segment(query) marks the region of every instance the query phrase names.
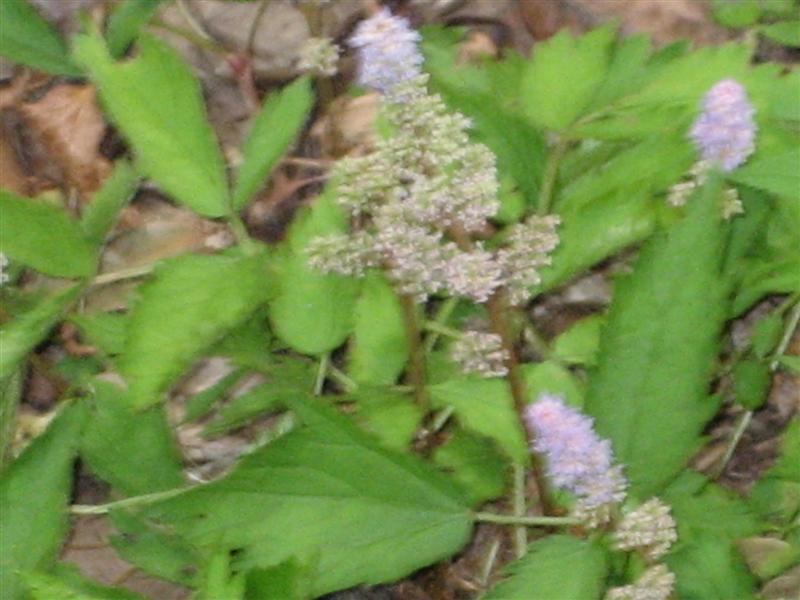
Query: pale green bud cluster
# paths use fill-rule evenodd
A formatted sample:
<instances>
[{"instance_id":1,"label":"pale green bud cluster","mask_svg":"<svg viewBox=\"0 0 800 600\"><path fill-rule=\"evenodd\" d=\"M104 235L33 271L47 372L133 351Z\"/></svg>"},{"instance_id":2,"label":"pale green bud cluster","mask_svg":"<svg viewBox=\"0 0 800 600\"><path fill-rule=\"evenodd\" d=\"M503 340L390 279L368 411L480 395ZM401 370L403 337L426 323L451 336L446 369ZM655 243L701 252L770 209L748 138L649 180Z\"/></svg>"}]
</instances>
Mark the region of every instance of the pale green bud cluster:
<instances>
[{"instance_id":1,"label":"pale green bud cluster","mask_svg":"<svg viewBox=\"0 0 800 600\"><path fill-rule=\"evenodd\" d=\"M672 592L675 581L675 575L668 570L666 566L660 564L651 567L644 572L635 583L629 585L611 588L605 596L605 600L668 600Z\"/></svg>"}]
</instances>

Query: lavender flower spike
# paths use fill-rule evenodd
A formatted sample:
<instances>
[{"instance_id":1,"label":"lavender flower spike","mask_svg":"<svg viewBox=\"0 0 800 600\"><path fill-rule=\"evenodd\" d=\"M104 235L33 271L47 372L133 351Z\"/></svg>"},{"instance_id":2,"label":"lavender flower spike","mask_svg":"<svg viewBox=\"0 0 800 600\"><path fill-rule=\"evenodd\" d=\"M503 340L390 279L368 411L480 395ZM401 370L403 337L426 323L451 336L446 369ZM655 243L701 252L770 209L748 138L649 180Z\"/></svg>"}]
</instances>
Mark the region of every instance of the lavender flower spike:
<instances>
[{"instance_id":1,"label":"lavender flower spike","mask_svg":"<svg viewBox=\"0 0 800 600\"><path fill-rule=\"evenodd\" d=\"M692 126L690 136L700 151L702 160L719 166L728 173L744 163L754 150L754 144L756 125L753 118L754 110L748 99L744 87L733 79L725 79L714 85L705 96L702 113Z\"/></svg>"},{"instance_id":2,"label":"lavender flower spike","mask_svg":"<svg viewBox=\"0 0 800 600\"><path fill-rule=\"evenodd\" d=\"M411 29L407 20L393 15L385 8L359 24L349 41L350 45L358 51L359 67L359 83L387 95L400 84L414 80L420 76L423 59L418 47L421 37L419 33Z\"/></svg>"},{"instance_id":3,"label":"lavender flower spike","mask_svg":"<svg viewBox=\"0 0 800 600\"><path fill-rule=\"evenodd\" d=\"M622 501L625 496L626 482L619 466L615 466L610 441L599 438L593 429L593 420L565 404L561 398L544 394L537 401L526 408L525 421L535 440L531 448L545 458L547 474L555 486L569 491L576 495L579 501L578 512L591 517L592 513Z\"/></svg>"}]
</instances>

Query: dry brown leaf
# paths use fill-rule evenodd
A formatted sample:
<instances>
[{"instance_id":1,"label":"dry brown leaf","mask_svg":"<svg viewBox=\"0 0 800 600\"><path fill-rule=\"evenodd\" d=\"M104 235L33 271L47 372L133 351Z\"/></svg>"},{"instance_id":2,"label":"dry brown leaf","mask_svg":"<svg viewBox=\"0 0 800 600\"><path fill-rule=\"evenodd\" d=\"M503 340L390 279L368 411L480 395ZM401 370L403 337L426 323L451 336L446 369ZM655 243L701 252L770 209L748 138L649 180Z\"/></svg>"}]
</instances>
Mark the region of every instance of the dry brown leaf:
<instances>
[{"instance_id":1,"label":"dry brown leaf","mask_svg":"<svg viewBox=\"0 0 800 600\"><path fill-rule=\"evenodd\" d=\"M111 171L111 163L100 154L99 148L107 126L97 105L94 87L86 85L65 85L56 86L37 102L21 105L20 110L27 124L39 137L53 158L62 169L68 184L76 188L83 200L96 190Z\"/></svg>"},{"instance_id":2,"label":"dry brown leaf","mask_svg":"<svg viewBox=\"0 0 800 600\"><path fill-rule=\"evenodd\" d=\"M21 195L27 195L30 193L27 179L18 161L12 145L5 134L0 128L0 187Z\"/></svg>"}]
</instances>

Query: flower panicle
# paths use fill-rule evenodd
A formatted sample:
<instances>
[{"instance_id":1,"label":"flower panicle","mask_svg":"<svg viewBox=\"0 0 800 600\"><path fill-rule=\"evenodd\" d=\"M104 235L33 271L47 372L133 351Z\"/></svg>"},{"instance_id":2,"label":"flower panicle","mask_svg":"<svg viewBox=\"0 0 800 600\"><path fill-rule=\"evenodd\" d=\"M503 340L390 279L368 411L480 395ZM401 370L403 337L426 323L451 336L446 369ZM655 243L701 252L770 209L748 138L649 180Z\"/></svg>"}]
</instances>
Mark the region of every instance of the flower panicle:
<instances>
[{"instance_id":1,"label":"flower panicle","mask_svg":"<svg viewBox=\"0 0 800 600\"><path fill-rule=\"evenodd\" d=\"M633 584L610 588L606 594L605 600L669 600L675 581L675 576L665 565L659 564L648 568Z\"/></svg>"},{"instance_id":2,"label":"flower panicle","mask_svg":"<svg viewBox=\"0 0 800 600\"><path fill-rule=\"evenodd\" d=\"M654 561L662 557L677 539L676 523L670 513L670 507L657 498L652 498L627 514L618 525L613 535L614 545L616 549L625 551L640 550L646 559Z\"/></svg>"},{"instance_id":3,"label":"flower panicle","mask_svg":"<svg viewBox=\"0 0 800 600\"><path fill-rule=\"evenodd\" d=\"M465 374L474 374L483 377L501 377L507 374L506 364L508 357L508 353L503 347L501 337L495 334L477 331L467 331L451 345L451 358L459 365Z\"/></svg>"}]
</instances>

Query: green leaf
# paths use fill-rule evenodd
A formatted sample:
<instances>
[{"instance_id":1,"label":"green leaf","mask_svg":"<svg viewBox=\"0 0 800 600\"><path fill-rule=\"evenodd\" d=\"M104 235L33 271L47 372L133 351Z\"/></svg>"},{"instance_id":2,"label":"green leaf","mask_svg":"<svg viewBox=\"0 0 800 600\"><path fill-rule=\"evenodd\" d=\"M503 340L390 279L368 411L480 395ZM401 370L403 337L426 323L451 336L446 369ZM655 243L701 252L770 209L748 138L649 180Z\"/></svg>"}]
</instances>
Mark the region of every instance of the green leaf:
<instances>
[{"instance_id":1,"label":"green leaf","mask_svg":"<svg viewBox=\"0 0 800 600\"><path fill-rule=\"evenodd\" d=\"M608 26L593 31L575 40L566 29L544 42L537 44L532 60L525 71L522 83L522 99L525 111L530 120L541 127L561 131L565 130L583 113L604 78L609 61L611 47L615 36L615 30Z\"/></svg>"},{"instance_id":2,"label":"green leaf","mask_svg":"<svg viewBox=\"0 0 800 600\"><path fill-rule=\"evenodd\" d=\"M111 55L117 58L121 57L139 34L141 29L155 13L164 0L126 0L116 5L113 12L109 18L106 33L108 47Z\"/></svg>"},{"instance_id":3,"label":"green leaf","mask_svg":"<svg viewBox=\"0 0 800 600\"><path fill-rule=\"evenodd\" d=\"M73 465L86 412L82 405L72 404L62 410L44 433L34 440L23 453L3 474L0 485L0 585L4 600L21 600L25 598L24 585L19 576L22 571L48 569L55 561L69 527L67 509L72 488Z\"/></svg>"},{"instance_id":4,"label":"green leaf","mask_svg":"<svg viewBox=\"0 0 800 600\"><path fill-rule=\"evenodd\" d=\"M608 564L606 553L600 545L566 535L557 534L543 538L532 543L526 556L508 566L509 578L499 583L484 596L483 600L597 600L601 596L608 570Z\"/></svg>"},{"instance_id":5,"label":"green leaf","mask_svg":"<svg viewBox=\"0 0 800 600\"><path fill-rule=\"evenodd\" d=\"M96 266L96 248L83 235L80 226L69 217L63 209L51 204L15 195L0 189L0 251L9 257L48 275L59 277L83 277L93 273Z\"/></svg>"},{"instance_id":6,"label":"green leaf","mask_svg":"<svg viewBox=\"0 0 800 600\"><path fill-rule=\"evenodd\" d=\"M109 514L114 526L121 534L110 537L110 542L115 551L126 561L136 566L146 573L185 586L194 586L197 581L197 565L202 559L193 547L178 537L167 532L161 527L152 527L137 516L120 510L114 510Z\"/></svg>"},{"instance_id":7,"label":"green leaf","mask_svg":"<svg viewBox=\"0 0 800 600\"><path fill-rule=\"evenodd\" d=\"M200 214L211 217L221 217L229 212L228 195L224 161L211 127L206 118L199 84L182 60L168 45L146 34L139 39L139 55L134 59L119 63L113 62L101 39L95 36L79 35L74 40L74 53L99 89L104 106L120 130L133 146L141 172L158 183L165 192Z\"/></svg>"},{"instance_id":8,"label":"green leaf","mask_svg":"<svg viewBox=\"0 0 800 600\"><path fill-rule=\"evenodd\" d=\"M2 35L0 35L0 54L14 62L20 63L52 74L74 76L81 73L70 60L64 41L42 17L24 0L1 0L0 5L0 20L3 24Z\"/></svg>"},{"instance_id":9,"label":"green leaf","mask_svg":"<svg viewBox=\"0 0 800 600\"><path fill-rule=\"evenodd\" d=\"M96 347L104 353L111 356L121 354L124 350L128 327L130 319L128 314L120 313L95 313L93 314L76 314L70 315L69 320L77 325L90 344Z\"/></svg>"},{"instance_id":10,"label":"green leaf","mask_svg":"<svg viewBox=\"0 0 800 600\"><path fill-rule=\"evenodd\" d=\"M597 314L584 318L556 337L552 345L554 357L569 364L592 366L596 365L601 330L605 323L605 316Z\"/></svg>"},{"instance_id":11,"label":"green leaf","mask_svg":"<svg viewBox=\"0 0 800 600\"><path fill-rule=\"evenodd\" d=\"M399 298L385 277L378 272L372 272L366 278L361 288L361 294L355 308L355 320L353 336L349 356L349 373L356 382L365 384L386 385L393 384L404 369L409 355L409 349L403 313Z\"/></svg>"},{"instance_id":12,"label":"green leaf","mask_svg":"<svg viewBox=\"0 0 800 600\"><path fill-rule=\"evenodd\" d=\"M725 231L719 221L720 182L715 177L690 201L687 216L664 234L657 235L643 248L632 275L617 283L606 326L602 334L598 368L590 377L585 409L594 418L598 433L612 442L616 458L623 464L634 496L643 500L657 492L679 472L697 445L704 425L714 407L707 402L711 369L717 354L718 336L726 314L726 290L721 272Z\"/></svg>"},{"instance_id":13,"label":"green leaf","mask_svg":"<svg viewBox=\"0 0 800 600\"><path fill-rule=\"evenodd\" d=\"M800 21L795 20L793 21L787 21L766 25L762 25L759 29L760 33L770 39L783 45L795 48L800 47Z\"/></svg>"},{"instance_id":14,"label":"green leaf","mask_svg":"<svg viewBox=\"0 0 800 600\"><path fill-rule=\"evenodd\" d=\"M107 482L117 491L128 496L145 494L178 487L184 483L180 455L163 407L157 406L144 411L134 411L124 389L106 381L95 379L92 383L94 397L91 406L91 418L85 429L81 443L81 457L89 466L95 475Z\"/></svg>"},{"instance_id":15,"label":"green leaf","mask_svg":"<svg viewBox=\"0 0 800 600\"><path fill-rule=\"evenodd\" d=\"M779 362L791 372L796 373L800 373L800 357L796 356L783 355L778 358Z\"/></svg>"},{"instance_id":16,"label":"green leaf","mask_svg":"<svg viewBox=\"0 0 800 600\"><path fill-rule=\"evenodd\" d=\"M27 587L32 600L145 600L144 597L125 589L108 587L83 577L75 565L63 563L59 563L54 574L37 571L24 573L23 578Z\"/></svg>"},{"instance_id":17,"label":"green leaf","mask_svg":"<svg viewBox=\"0 0 800 600\"><path fill-rule=\"evenodd\" d=\"M270 304L270 318L276 335L295 350L307 354L321 354L332 350L341 345L352 331L354 322L354 311L360 283L355 279L331 274L324 274L309 267L307 263L306 248L309 242L317 236L344 232L346 228L346 222L343 214L335 204L329 193L318 198L310 208L296 218L288 233L288 241L282 260L278 294Z\"/></svg>"},{"instance_id":18,"label":"green leaf","mask_svg":"<svg viewBox=\"0 0 800 600\"><path fill-rule=\"evenodd\" d=\"M310 577L309 570L300 565L293 559L268 568L257 568L249 570L246 575L245 600L305 600L309 597Z\"/></svg>"},{"instance_id":19,"label":"green leaf","mask_svg":"<svg viewBox=\"0 0 800 600\"><path fill-rule=\"evenodd\" d=\"M743 28L751 26L757 23L762 13L758 0L715 0L713 4L713 16L716 21L726 27L733 28Z\"/></svg>"},{"instance_id":20,"label":"green leaf","mask_svg":"<svg viewBox=\"0 0 800 600\"><path fill-rule=\"evenodd\" d=\"M437 408L453 407L460 423L467 429L494 439L512 460L520 464L527 464L529 457L526 436L520 424L506 380L472 377L460 377L427 387L432 405Z\"/></svg>"},{"instance_id":21,"label":"green leaf","mask_svg":"<svg viewBox=\"0 0 800 600\"><path fill-rule=\"evenodd\" d=\"M540 363L525 365L521 369L525 382L527 394L533 401L543 394L559 395L569 404L578 408L582 407L584 402L584 391L580 381L568 370L562 366L552 361L547 361Z\"/></svg>"},{"instance_id":22,"label":"green leaf","mask_svg":"<svg viewBox=\"0 0 800 600\"><path fill-rule=\"evenodd\" d=\"M242 257L217 255L213 256L187 255L166 261L157 267L151 280L140 286L141 296L133 308L126 343L126 350L120 362L120 369L130 384L130 400L135 407L142 408L160 401L163 394L173 382L204 350L245 319L267 300L271 287L264 263L264 255Z\"/></svg>"},{"instance_id":23,"label":"green leaf","mask_svg":"<svg viewBox=\"0 0 800 600\"><path fill-rule=\"evenodd\" d=\"M60 321L64 312L78 297L82 289L81 285L75 285L63 289L42 300L38 305L0 328L0 345L3 349L0 353L0 382L5 381L12 373L16 367L48 334L54 325Z\"/></svg>"},{"instance_id":24,"label":"green leaf","mask_svg":"<svg viewBox=\"0 0 800 600\"><path fill-rule=\"evenodd\" d=\"M434 462L452 474L455 480L460 483L469 494L472 505L477 506L503 495L507 487L509 476L509 462L492 440L486 437L458 428L445 443L437 447L433 455Z\"/></svg>"},{"instance_id":25,"label":"green leaf","mask_svg":"<svg viewBox=\"0 0 800 600\"><path fill-rule=\"evenodd\" d=\"M639 34L617 40L617 45L611 58L605 78L599 86L590 105L592 111L602 108L619 98L635 90L644 82L647 71L646 64L650 56L651 48L650 38L646 35Z\"/></svg>"},{"instance_id":26,"label":"green leaf","mask_svg":"<svg viewBox=\"0 0 800 600\"><path fill-rule=\"evenodd\" d=\"M395 580L457 552L469 538L471 522L463 492L443 475L414 456L385 449L323 401L289 403L307 427L290 432L244 458L235 470L224 478L146 509L146 516L170 526L198 547L238 548L238 570L278 564L294 557L301 561L317 560L319 565L311 593L314 597L362 583L371 584Z\"/></svg>"},{"instance_id":27,"label":"green leaf","mask_svg":"<svg viewBox=\"0 0 800 600\"><path fill-rule=\"evenodd\" d=\"M0 474L11 457L12 445L16 436L17 422L17 413L23 390L23 369L18 369L10 373L8 379L0 379Z\"/></svg>"},{"instance_id":28,"label":"green leaf","mask_svg":"<svg viewBox=\"0 0 800 600\"><path fill-rule=\"evenodd\" d=\"M364 424L365 428L378 436L387 447L403 450L408 448L415 435L423 416L421 410L407 394L403 394L386 388L364 386L360 386L352 395L357 404L359 420Z\"/></svg>"},{"instance_id":29,"label":"green leaf","mask_svg":"<svg viewBox=\"0 0 800 600\"><path fill-rule=\"evenodd\" d=\"M757 410L765 401L771 385L771 371L767 365L757 360L740 360L733 368L734 389L736 398L736 402L748 410Z\"/></svg>"},{"instance_id":30,"label":"green leaf","mask_svg":"<svg viewBox=\"0 0 800 600\"><path fill-rule=\"evenodd\" d=\"M800 202L800 161L800 149L796 148L776 155L756 157L732 173L730 177L734 181L754 187L765 190L778 196L789 198Z\"/></svg>"},{"instance_id":31,"label":"green leaf","mask_svg":"<svg viewBox=\"0 0 800 600\"><path fill-rule=\"evenodd\" d=\"M779 458L773 467L768 470L749 492L749 502L763 519L781 526L785 526L795 519L800 509L800 420L794 419L783 434Z\"/></svg>"},{"instance_id":32,"label":"green leaf","mask_svg":"<svg viewBox=\"0 0 800 600\"><path fill-rule=\"evenodd\" d=\"M232 197L234 206L239 208L245 205L263 184L265 179L283 155L290 147L302 129L309 115L314 99L309 78L301 77L267 100L259 113L255 118L250 132L242 147L243 161L238 171Z\"/></svg>"},{"instance_id":33,"label":"green leaf","mask_svg":"<svg viewBox=\"0 0 800 600\"><path fill-rule=\"evenodd\" d=\"M126 160L118 161L112 174L99 191L92 197L91 201L84 210L81 221L81 226L86 237L94 243L99 244L103 242L112 230L122 209L135 193L138 182L138 178L135 171Z\"/></svg>"},{"instance_id":34,"label":"green leaf","mask_svg":"<svg viewBox=\"0 0 800 600\"><path fill-rule=\"evenodd\" d=\"M237 368L232 371L207 388L197 393L187 401L183 418L181 423L187 423L204 417L212 411L215 404L223 398L241 378L244 372L243 369Z\"/></svg>"},{"instance_id":35,"label":"green leaf","mask_svg":"<svg viewBox=\"0 0 800 600\"><path fill-rule=\"evenodd\" d=\"M685 600L752 600L756 598L754 587L754 579L736 550L729 544L720 543L719 539L706 533L695 537L692 547L686 547L667 556L665 560L669 568L676 576L675 590L678 598Z\"/></svg>"},{"instance_id":36,"label":"green leaf","mask_svg":"<svg viewBox=\"0 0 800 600\"><path fill-rule=\"evenodd\" d=\"M198 600L216 600L220 599L231 600L243 600L245 591L245 580L242 574L236 574L231 567L231 553L224 551L215 553L205 566L203 576L200 580L200 585L194 596Z\"/></svg>"},{"instance_id":37,"label":"green leaf","mask_svg":"<svg viewBox=\"0 0 800 600\"><path fill-rule=\"evenodd\" d=\"M652 203L640 195L626 192L593 202L577 211L562 214L562 223L558 228L559 244L552 254L552 264L541 270L542 282L534 289L538 293L549 291L596 264L633 244L640 242L651 234L655 225L655 215Z\"/></svg>"}]
</instances>

